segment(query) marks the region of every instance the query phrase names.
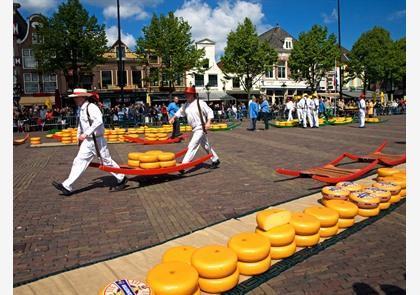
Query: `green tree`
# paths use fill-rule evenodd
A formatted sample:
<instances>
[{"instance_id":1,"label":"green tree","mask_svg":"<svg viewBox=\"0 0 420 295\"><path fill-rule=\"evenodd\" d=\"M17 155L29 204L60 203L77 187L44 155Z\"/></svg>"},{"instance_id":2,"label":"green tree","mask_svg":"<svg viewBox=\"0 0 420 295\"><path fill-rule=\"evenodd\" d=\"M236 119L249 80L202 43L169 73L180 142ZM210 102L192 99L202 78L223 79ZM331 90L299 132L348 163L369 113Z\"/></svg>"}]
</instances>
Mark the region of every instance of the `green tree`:
<instances>
[{"instance_id":1,"label":"green tree","mask_svg":"<svg viewBox=\"0 0 420 295\"><path fill-rule=\"evenodd\" d=\"M278 60L278 54L275 49L272 48L267 41L263 41L258 37L255 26L254 26L249 18L245 18L244 22L239 24L235 32L231 31L227 38L227 45L224 50L224 54L221 58L223 65L223 71L226 79L231 79L233 78L232 74L239 78L240 83L247 93L249 99L251 89L262 77L267 70L271 70L273 66Z\"/></svg>"},{"instance_id":2,"label":"green tree","mask_svg":"<svg viewBox=\"0 0 420 295\"><path fill-rule=\"evenodd\" d=\"M391 49L388 60L388 70L387 72L389 80L392 85L400 83L404 84L406 76L406 38L402 38L397 40L392 43Z\"/></svg>"},{"instance_id":3,"label":"green tree","mask_svg":"<svg viewBox=\"0 0 420 295\"><path fill-rule=\"evenodd\" d=\"M294 44L291 54L288 60L288 65L291 71L291 75L294 80L301 81L306 81L311 90L315 91L323 77L325 77L326 72L331 71L335 67L335 62L339 60L340 52L336 43L336 38L334 34L328 35L327 27L318 25L314 25L310 31L300 33L298 40Z\"/></svg>"},{"instance_id":4,"label":"green tree","mask_svg":"<svg viewBox=\"0 0 420 295\"><path fill-rule=\"evenodd\" d=\"M201 63L201 59L204 54L204 49L197 50L191 35L191 26L181 18L175 16L173 12L169 12L167 16L161 14L160 16L153 15L150 24L143 28L143 37L138 38L136 49L137 53L146 56L151 53L160 57L162 61L159 70L160 79L169 82L169 91L171 97L174 90L175 82L180 79L184 79L186 72L195 67L200 68ZM149 77L154 79L157 77Z\"/></svg>"},{"instance_id":5,"label":"green tree","mask_svg":"<svg viewBox=\"0 0 420 295\"><path fill-rule=\"evenodd\" d=\"M43 72L50 73L62 71L66 79L68 87L72 89L79 86L80 78L81 74L86 71L90 71L94 66L103 62L104 60L102 56L107 49L106 45L107 41L105 31L105 25L99 25L95 16L89 16L87 10L83 8L79 0L70 0L59 5L57 12L54 13L51 18L46 18L37 29L37 30L44 42L34 45L35 56L38 62L39 69Z\"/></svg>"}]
</instances>

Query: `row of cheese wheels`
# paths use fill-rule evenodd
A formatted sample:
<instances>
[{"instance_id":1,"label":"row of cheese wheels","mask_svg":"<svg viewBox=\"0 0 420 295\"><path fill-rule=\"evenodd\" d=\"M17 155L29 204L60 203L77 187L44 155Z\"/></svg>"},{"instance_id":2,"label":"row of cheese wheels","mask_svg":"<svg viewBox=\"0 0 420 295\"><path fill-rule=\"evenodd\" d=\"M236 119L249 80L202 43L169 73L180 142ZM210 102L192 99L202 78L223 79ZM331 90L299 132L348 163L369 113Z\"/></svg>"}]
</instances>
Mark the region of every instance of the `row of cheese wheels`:
<instances>
[{"instance_id":1,"label":"row of cheese wheels","mask_svg":"<svg viewBox=\"0 0 420 295\"><path fill-rule=\"evenodd\" d=\"M369 123L376 123L380 122L380 119L377 117L368 118L370 117L366 118L365 117L365 121Z\"/></svg>"},{"instance_id":2,"label":"row of cheese wheels","mask_svg":"<svg viewBox=\"0 0 420 295\"><path fill-rule=\"evenodd\" d=\"M139 168L146 169L151 169L164 168L176 166L175 154L171 152L165 152L158 150L151 150L143 153L141 152L130 152L128 155L128 166L136 168L141 167Z\"/></svg>"},{"instance_id":3,"label":"row of cheese wheels","mask_svg":"<svg viewBox=\"0 0 420 295\"><path fill-rule=\"evenodd\" d=\"M226 123L222 123L218 124L212 124L210 125L210 129L224 129L228 128L228 124Z\"/></svg>"},{"instance_id":4,"label":"row of cheese wheels","mask_svg":"<svg viewBox=\"0 0 420 295\"><path fill-rule=\"evenodd\" d=\"M30 137L30 144L33 145L37 144L41 144L41 138L39 137Z\"/></svg>"}]
</instances>

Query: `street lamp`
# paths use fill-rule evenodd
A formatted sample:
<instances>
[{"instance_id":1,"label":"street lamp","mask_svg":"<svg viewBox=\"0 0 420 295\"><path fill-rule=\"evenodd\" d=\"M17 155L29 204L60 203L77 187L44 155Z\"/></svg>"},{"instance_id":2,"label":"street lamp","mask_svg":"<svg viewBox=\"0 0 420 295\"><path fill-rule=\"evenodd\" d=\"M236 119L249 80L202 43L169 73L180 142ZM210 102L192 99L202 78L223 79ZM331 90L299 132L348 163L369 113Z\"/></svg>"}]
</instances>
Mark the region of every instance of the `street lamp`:
<instances>
[{"instance_id":1,"label":"street lamp","mask_svg":"<svg viewBox=\"0 0 420 295\"><path fill-rule=\"evenodd\" d=\"M124 89L124 77L123 79L124 71L124 65L122 59L122 54L121 39L121 35L120 16L120 7L119 0L117 0L117 9L118 29L118 72L120 91L120 98L122 103L124 103L124 96L123 91L124 93L123 87Z\"/></svg>"},{"instance_id":2,"label":"street lamp","mask_svg":"<svg viewBox=\"0 0 420 295\"><path fill-rule=\"evenodd\" d=\"M208 82L205 86L206 91L207 95L207 100L209 103L210 90L210 86Z\"/></svg>"}]
</instances>

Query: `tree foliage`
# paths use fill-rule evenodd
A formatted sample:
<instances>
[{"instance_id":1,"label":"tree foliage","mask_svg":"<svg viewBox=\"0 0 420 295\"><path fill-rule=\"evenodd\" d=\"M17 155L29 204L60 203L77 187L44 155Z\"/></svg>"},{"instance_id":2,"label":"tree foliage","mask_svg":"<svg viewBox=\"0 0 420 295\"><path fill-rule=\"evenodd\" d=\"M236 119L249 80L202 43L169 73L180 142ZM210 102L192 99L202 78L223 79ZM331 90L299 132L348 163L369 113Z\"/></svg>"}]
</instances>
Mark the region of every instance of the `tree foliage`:
<instances>
[{"instance_id":1,"label":"tree foliage","mask_svg":"<svg viewBox=\"0 0 420 295\"><path fill-rule=\"evenodd\" d=\"M291 54L288 60L288 65L291 71L291 75L294 80L301 81L306 81L311 90L315 91L323 77L325 77L326 72L330 71L334 68L336 60L339 61L340 53L336 43L336 38L334 34L328 35L327 27L318 25L314 25L310 31L300 33L298 40L294 44Z\"/></svg>"},{"instance_id":2,"label":"tree foliage","mask_svg":"<svg viewBox=\"0 0 420 295\"><path fill-rule=\"evenodd\" d=\"M224 54L221 58L223 65L223 72L227 78L233 78L228 75L233 74L238 77L241 84L250 97L251 88L259 81L266 71L272 69L273 65L277 62L278 57L278 53L269 45L267 41L260 40L257 34L255 27L249 18L245 18L244 22L239 24L235 32L231 31L227 38L227 45L224 50Z\"/></svg>"}]
</instances>

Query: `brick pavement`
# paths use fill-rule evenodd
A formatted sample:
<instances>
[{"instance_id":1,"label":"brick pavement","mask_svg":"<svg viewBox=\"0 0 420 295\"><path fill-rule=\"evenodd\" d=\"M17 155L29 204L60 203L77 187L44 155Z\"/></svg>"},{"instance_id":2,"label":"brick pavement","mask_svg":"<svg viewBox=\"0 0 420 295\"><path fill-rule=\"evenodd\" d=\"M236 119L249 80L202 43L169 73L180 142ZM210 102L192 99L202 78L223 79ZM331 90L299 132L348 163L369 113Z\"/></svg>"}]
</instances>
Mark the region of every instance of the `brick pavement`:
<instances>
[{"instance_id":1,"label":"brick pavement","mask_svg":"<svg viewBox=\"0 0 420 295\"><path fill-rule=\"evenodd\" d=\"M356 128L356 124L341 126L328 126L318 129L274 128L254 133L246 132L246 124L232 131L211 133L210 138L222 161L221 167L215 170L199 169L182 177L175 175L161 177L131 178L130 188L123 192L110 193L108 187L116 181L112 177L96 169L88 169L76 185L78 193L68 198L61 196L50 184L52 180L62 180L66 178L77 150L75 146L50 148L28 148L24 145L14 147L14 283L38 278L48 274L132 251L158 243L240 214L318 190L322 184L310 179L296 179L284 181L285 177L276 174L273 169L279 166L301 168L324 163L345 151L363 154L371 151L386 138L389 142L386 152L399 153L405 150L405 145L397 142L405 142L405 116L392 116L387 123L367 125L366 129ZM155 146L144 146L132 144L110 145L111 156L119 163L126 162L127 152L136 150L141 151L157 148L168 151L180 151L187 143L173 145Z\"/></svg>"}]
</instances>

